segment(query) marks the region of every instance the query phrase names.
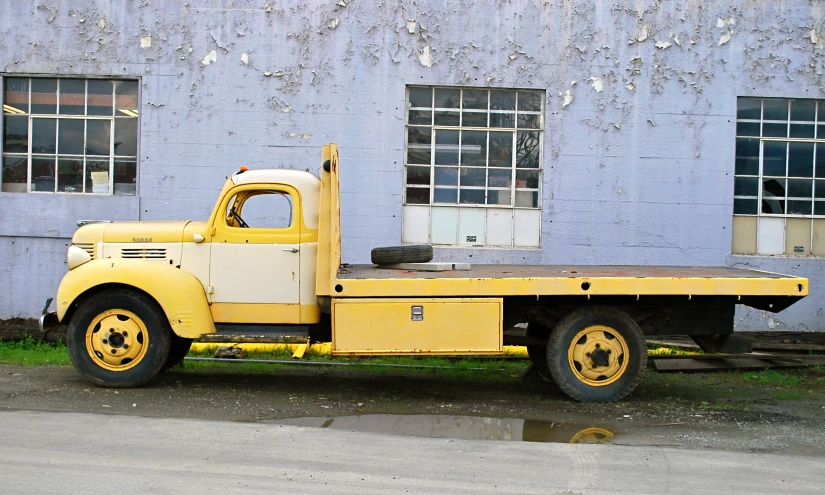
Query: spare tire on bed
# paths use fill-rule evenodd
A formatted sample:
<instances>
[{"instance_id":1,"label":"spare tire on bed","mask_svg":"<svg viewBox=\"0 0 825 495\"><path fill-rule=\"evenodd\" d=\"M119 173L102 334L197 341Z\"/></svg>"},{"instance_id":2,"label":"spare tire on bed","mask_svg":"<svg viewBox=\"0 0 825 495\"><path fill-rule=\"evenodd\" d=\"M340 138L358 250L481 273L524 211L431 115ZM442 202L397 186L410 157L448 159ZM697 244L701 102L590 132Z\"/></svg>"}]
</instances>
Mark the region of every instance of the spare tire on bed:
<instances>
[{"instance_id":1,"label":"spare tire on bed","mask_svg":"<svg viewBox=\"0 0 825 495\"><path fill-rule=\"evenodd\" d=\"M433 249L431 245L408 245L404 246L381 247L372 249L371 254L371 260L373 264L380 265L387 265L403 263L426 263L432 261L433 257Z\"/></svg>"}]
</instances>

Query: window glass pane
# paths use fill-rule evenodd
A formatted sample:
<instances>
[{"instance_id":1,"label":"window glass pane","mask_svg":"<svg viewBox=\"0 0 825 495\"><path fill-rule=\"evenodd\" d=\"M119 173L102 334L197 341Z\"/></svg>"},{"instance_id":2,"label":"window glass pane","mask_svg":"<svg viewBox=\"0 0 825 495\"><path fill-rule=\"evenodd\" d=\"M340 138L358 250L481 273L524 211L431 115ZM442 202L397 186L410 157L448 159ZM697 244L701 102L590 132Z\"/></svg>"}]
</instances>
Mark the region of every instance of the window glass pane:
<instances>
[{"instance_id":1,"label":"window glass pane","mask_svg":"<svg viewBox=\"0 0 825 495\"><path fill-rule=\"evenodd\" d=\"M814 204L814 215L825 215L825 201L816 201Z\"/></svg>"},{"instance_id":2,"label":"window glass pane","mask_svg":"<svg viewBox=\"0 0 825 495\"><path fill-rule=\"evenodd\" d=\"M803 198L811 198L813 185L811 180L801 179L788 179L788 189L787 193L788 197Z\"/></svg>"},{"instance_id":3,"label":"window glass pane","mask_svg":"<svg viewBox=\"0 0 825 495\"><path fill-rule=\"evenodd\" d=\"M762 136L767 137L787 137L788 129L788 125L783 123L784 124L774 123L763 123L762 130Z\"/></svg>"},{"instance_id":4,"label":"window glass pane","mask_svg":"<svg viewBox=\"0 0 825 495\"><path fill-rule=\"evenodd\" d=\"M538 192L524 191L516 191L515 196L515 207L538 207Z\"/></svg>"},{"instance_id":5,"label":"window glass pane","mask_svg":"<svg viewBox=\"0 0 825 495\"><path fill-rule=\"evenodd\" d=\"M463 92L463 109L481 109L486 110L488 107L488 90L471 90L465 89Z\"/></svg>"},{"instance_id":6,"label":"window glass pane","mask_svg":"<svg viewBox=\"0 0 825 495\"><path fill-rule=\"evenodd\" d=\"M818 125L817 128L817 139L825 139L825 125ZM824 103L821 107L825 107Z\"/></svg>"},{"instance_id":7,"label":"window glass pane","mask_svg":"<svg viewBox=\"0 0 825 495\"><path fill-rule=\"evenodd\" d=\"M816 163L815 176L819 178L825 178L825 143L818 143L815 145L816 153Z\"/></svg>"},{"instance_id":8,"label":"window glass pane","mask_svg":"<svg viewBox=\"0 0 825 495\"><path fill-rule=\"evenodd\" d=\"M486 183L486 168L469 168L461 167L460 172L460 182L462 187L468 186L475 187L485 187Z\"/></svg>"},{"instance_id":9,"label":"window glass pane","mask_svg":"<svg viewBox=\"0 0 825 495\"><path fill-rule=\"evenodd\" d=\"M429 204L430 191L429 188L412 188L408 187L406 190L406 204Z\"/></svg>"},{"instance_id":10,"label":"window glass pane","mask_svg":"<svg viewBox=\"0 0 825 495\"><path fill-rule=\"evenodd\" d=\"M85 115L85 80L77 79L59 79L59 101L60 105L59 110L59 114L70 115Z\"/></svg>"},{"instance_id":11,"label":"window glass pane","mask_svg":"<svg viewBox=\"0 0 825 495\"><path fill-rule=\"evenodd\" d=\"M408 166L406 169L407 173L406 178L406 183L409 185L430 185L430 167Z\"/></svg>"},{"instance_id":12,"label":"window glass pane","mask_svg":"<svg viewBox=\"0 0 825 495\"><path fill-rule=\"evenodd\" d=\"M410 110L409 115L408 123L414 125L432 125L432 111Z\"/></svg>"},{"instance_id":13,"label":"window glass pane","mask_svg":"<svg viewBox=\"0 0 825 495\"><path fill-rule=\"evenodd\" d=\"M435 108L454 108L458 109L460 104L460 89L435 88Z\"/></svg>"},{"instance_id":14,"label":"window glass pane","mask_svg":"<svg viewBox=\"0 0 825 495\"><path fill-rule=\"evenodd\" d=\"M773 120L788 121L788 100L770 99L763 100L763 120Z\"/></svg>"},{"instance_id":15,"label":"window glass pane","mask_svg":"<svg viewBox=\"0 0 825 495\"><path fill-rule=\"evenodd\" d=\"M791 124L790 129L790 138L802 138L813 139L815 131L815 125Z\"/></svg>"},{"instance_id":16,"label":"window glass pane","mask_svg":"<svg viewBox=\"0 0 825 495\"><path fill-rule=\"evenodd\" d=\"M58 158L57 192L72 193L83 193L83 158Z\"/></svg>"},{"instance_id":17,"label":"window glass pane","mask_svg":"<svg viewBox=\"0 0 825 495\"><path fill-rule=\"evenodd\" d=\"M87 114L92 115L109 116L113 115L113 85L112 81L104 80L88 80Z\"/></svg>"},{"instance_id":18,"label":"window glass pane","mask_svg":"<svg viewBox=\"0 0 825 495\"><path fill-rule=\"evenodd\" d=\"M818 119L817 117L818 122L825 122L825 103L820 102L818 105Z\"/></svg>"},{"instance_id":19,"label":"window glass pane","mask_svg":"<svg viewBox=\"0 0 825 495\"><path fill-rule=\"evenodd\" d=\"M786 168L786 155L787 143L783 142L763 142L763 175L768 176L785 176Z\"/></svg>"},{"instance_id":20,"label":"window glass pane","mask_svg":"<svg viewBox=\"0 0 825 495\"><path fill-rule=\"evenodd\" d=\"M490 110L507 110L514 111L516 108L516 92L512 91L492 90L490 96Z\"/></svg>"},{"instance_id":21,"label":"window glass pane","mask_svg":"<svg viewBox=\"0 0 825 495\"><path fill-rule=\"evenodd\" d=\"M110 155L111 120L87 120L86 151L86 155Z\"/></svg>"},{"instance_id":22,"label":"window glass pane","mask_svg":"<svg viewBox=\"0 0 825 495\"><path fill-rule=\"evenodd\" d=\"M469 127L488 127L488 114L485 112L462 112L462 126Z\"/></svg>"},{"instance_id":23,"label":"window glass pane","mask_svg":"<svg viewBox=\"0 0 825 495\"><path fill-rule=\"evenodd\" d=\"M518 114L518 128L529 128L536 129L540 128L540 116L533 114Z\"/></svg>"},{"instance_id":24,"label":"window glass pane","mask_svg":"<svg viewBox=\"0 0 825 495\"><path fill-rule=\"evenodd\" d=\"M3 156L2 179L3 183L2 188L2 192L26 192L26 187L28 168L28 161L26 156Z\"/></svg>"},{"instance_id":25,"label":"window glass pane","mask_svg":"<svg viewBox=\"0 0 825 495\"><path fill-rule=\"evenodd\" d=\"M55 192L55 187L56 166L54 158L37 157L33 157L31 165L31 191Z\"/></svg>"},{"instance_id":26,"label":"window glass pane","mask_svg":"<svg viewBox=\"0 0 825 495\"><path fill-rule=\"evenodd\" d=\"M734 198L734 214L755 215L757 214L757 199L744 199Z\"/></svg>"},{"instance_id":27,"label":"window glass pane","mask_svg":"<svg viewBox=\"0 0 825 495\"><path fill-rule=\"evenodd\" d=\"M247 198L241 206L240 215L250 228L287 229L292 225L293 215L293 208L292 199L289 194L280 192L273 191L254 195Z\"/></svg>"},{"instance_id":28,"label":"window glass pane","mask_svg":"<svg viewBox=\"0 0 825 495\"><path fill-rule=\"evenodd\" d=\"M434 203L457 203L457 189L453 188L434 188Z\"/></svg>"},{"instance_id":29,"label":"window glass pane","mask_svg":"<svg viewBox=\"0 0 825 495\"><path fill-rule=\"evenodd\" d=\"M511 190L488 190L487 195L487 204L494 205L504 205L511 206Z\"/></svg>"},{"instance_id":30,"label":"window glass pane","mask_svg":"<svg viewBox=\"0 0 825 495\"><path fill-rule=\"evenodd\" d=\"M761 120L761 99L745 98L737 98L737 119L746 119Z\"/></svg>"},{"instance_id":31,"label":"window glass pane","mask_svg":"<svg viewBox=\"0 0 825 495\"><path fill-rule=\"evenodd\" d=\"M512 168L490 168L488 171L488 187L504 187L509 188L512 184ZM509 203L509 198L507 202Z\"/></svg>"},{"instance_id":32,"label":"window glass pane","mask_svg":"<svg viewBox=\"0 0 825 495\"><path fill-rule=\"evenodd\" d=\"M759 175L759 157L760 141L756 139L737 138L736 144L735 175Z\"/></svg>"},{"instance_id":33,"label":"window glass pane","mask_svg":"<svg viewBox=\"0 0 825 495\"><path fill-rule=\"evenodd\" d=\"M408 127L407 163L431 164L431 151L432 129L428 127Z\"/></svg>"},{"instance_id":34,"label":"window glass pane","mask_svg":"<svg viewBox=\"0 0 825 495\"><path fill-rule=\"evenodd\" d=\"M31 114L55 114L57 111L57 79L51 79L33 78L31 81Z\"/></svg>"},{"instance_id":35,"label":"window glass pane","mask_svg":"<svg viewBox=\"0 0 825 495\"><path fill-rule=\"evenodd\" d=\"M114 151L115 155L126 156L137 156L137 128L138 120L135 118L115 118Z\"/></svg>"},{"instance_id":36,"label":"window glass pane","mask_svg":"<svg viewBox=\"0 0 825 495\"><path fill-rule=\"evenodd\" d=\"M138 86L137 81L115 81L116 109L116 114L136 117L138 108ZM133 115L128 112L133 111Z\"/></svg>"},{"instance_id":37,"label":"window glass pane","mask_svg":"<svg viewBox=\"0 0 825 495\"><path fill-rule=\"evenodd\" d=\"M109 175L110 165L109 160L87 159L86 163L85 184L85 192L97 194L109 194Z\"/></svg>"},{"instance_id":38,"label":"window glass pane","mask_svg":"<svg viewBox=\"0 0 825 495\"><path fill-rule=\"evenodd\" d=\"M6 78L3 80L4 86L4 104L3 108L5 113L17 114L28 113L29 109L29 80L26 78Z\"/></svg>"},{"instance_id":39,"label":"window glass pane","mask_svg":"<svg viewBox=\"0 0 825 495\"><path fill-rule=\"evenodd\" d=\"M67 154L82 155L84 150L84 128L85 121L81 119L60 119L58 131L58 154Z\"/></svg>"},{"instance_id":40,"label":"window glass pane","mask_svg":"<svg viewBox=\"0 0 825 495\"><path fill-rule=\"evenodd\" d=\"M458 185L458 169L453 167L435 167L435 185Z\"/></svg>"},{"instance_id":41,"label":"window glass pane","mask_svg":"<svg viewBox=\"0 0 825 495\"><path fill-rule=\"evenodd\" d=\"M758 196L758 189L759 179L755 177L736 177L734 184L734 195L741 196Z\"/></svg>"},{"instance_id":42,"label":"window glass pane","mask_svg":"<svg viewBox=\"0 0 825 495\"><path fill-rule=\"evenodd\" d=\"M31 143L32 153L54 154L56 151L56 119L35 118L32 122L32 130Z\"/></svg>"},{"instance_id":43,"label":"window glass pane","mask_svg":"<svg viewBox=\"0 0 825 495\"><path fill-rule=\"evenodd\" d=\"M758 137L760 134L760 123L744 122L737 122L736 127L736 136L754 136Z\"/></svg>"},{"instance_id":44,"label":"window glass pane","mask_svg":"<svg viewBox=\"0 0 825 495\"><path fill-rule=\"evenodd\" d=\"M515 188L528 188L535 189L539 187L539 180L540 172L537 170L516 170L516 181Z\"/></svg>"},{"instance_id":45,"label":"window glass pane","mask_svg":"<svg viewBox=\"0 0 825 495\"><path fill-rule=\"evenodd\" d=\"M462 188L460 191L460 195L459 202L463 204L485 204L485 190L467 189Z\"/></svg>"},{"instance_id":46,"label":"window glass pane","mask_svg":"<svg viewBox=\"0 0 825 495\"><path fill-rule=\"evenodd\" d=\"M486 166L487 152L487 133L483 131L463 131L461 138L461 164L469 166Z\"/></svg>"},{"instance_id":47,"label":"window glass pane","mask_svg":"<svg viewBox=\"0 0 825 495\"><path fill-rule=\"evenodd\" d=\"M409 107L419 107L432 108L432 88L409 88Z\"/></svg>"},{"instance_id":48,"label":"window glass pane","mask_svg":"<svg viewBox=\"0 0 825 495\"><path fill-rule=\"evenodd\" d=\"M518 111L541 111L542 96L542 92L538 91L518 91Z\"/></svg>"},{"instance_id":49,"label":"window glass pane","mask_svg":"<svg viewBox=\"0 0 825 495\"><path fill-rule=\"evenodd\" d=\"M434 117L434 125L449 126L459 126L460 122L460 117L459 112L442 112L436 111Z\"/></svg>"},{"instance_id":50,"label":"window glass pane","mask_svg":"<svg viewBox=\"0 0 825 495\"><path fill-rule=\"evenodd\" d=\"M788 200L787 204L788 208L787 213L789 214L793 214L812 215L812 203L810 200L806 201Z\"/></svg>"},{"instance_id":51,"label":"window glass pane","mask_svg":"<svg viewBox=\"0 0 825 495\"><path fill-rule=\"evenodd\" d=\"M459 131L447 130L436 130L435 157L435 165L458 165Z\"/></svg>"},{"instance_id":52,"label":"window glass pane","mask_svg":"<svg viewBox=\"0 0 825 495\"><path fill-rule=\"evenodd\" d=\"M762 208L762 213L773 214L780 214L784 212L785 183L785 179L763 179Z\"/></svg>"},{"instance_id":53,"label":"window glass pane","mask_svg":"<svg viewBox=\"0 0 825 495\"><path fill-rule=\"evenodd\" d=\"M793 100L791 103L791 121L808 121L812 122L815 121L816 107L816 102L808 100Z\"/></svg>"},{"instance_id":54,"label":"window glass pane","mask_svg":"<svg viewBox=\"0 0 825 495\"><path fill-rule=\"evenodd\" d=\"M540 164L539 159L539 151L540 136L539 132L529 131L518 131L516 143L516 167L521 168L539 168Z\"/></svg>"},{"instance_id":55,"label":"window glass pane","mask_svg":"<svg viewBox=\"0 0 825 495\"><path fill-rule=\"evenodd\" d=\"M511 128L515 127L515 113L490 113L490 127L501 128Z\"/></svg>"},{"instance_id":56,"label":"window glass pane","mask_svg":"<svg viewBox=\"0 0 825 495\"><path fill-rule=\"evenodd\" d=\"M114 162L114 195L136 195L136 159L116 159Z\"/></svg>"},{"instance_id":57,"label":"window glass pane","mask_svg":"<svg viewBox=\"0 0 825 495\"><path fill-rule=\"evenodd\" d=\"M10 153L28 153L28 133L29 117L24 115L10 115L6 114L3 119L4 122L3 151Z\"/></svg>"},{"instance_id":58,"label":"window glass pane","mask_svg":"<svg viewBox=\"0 0 825 495\"><path fill-rule=\"evenodd\" d=\"M489 132L489 158L488 163L490 167L513 167L513 133L509 132Z\"/></svg>"},{"instance_id":59,"label":"window glass pane","mask_svg":"<svg viewBox=\"0 0 825 495\"><path fill-rule=\"evenodd\" d=\"M789 143L788 166L788 176L793 177L813 177L814 150L814 143L797 143L793 142Z\"/></svg>"},{"instance_id":60,"label":"window glass pane","mask_svg":"<svg viewBox=\"0 0 825 495\"><path fill-rule=\"evenodd\" d=\"M820 198L825 199L825 180L817 180L816 179L814 188L815 196L816 198Z\"/></svg>"}]
</instances>

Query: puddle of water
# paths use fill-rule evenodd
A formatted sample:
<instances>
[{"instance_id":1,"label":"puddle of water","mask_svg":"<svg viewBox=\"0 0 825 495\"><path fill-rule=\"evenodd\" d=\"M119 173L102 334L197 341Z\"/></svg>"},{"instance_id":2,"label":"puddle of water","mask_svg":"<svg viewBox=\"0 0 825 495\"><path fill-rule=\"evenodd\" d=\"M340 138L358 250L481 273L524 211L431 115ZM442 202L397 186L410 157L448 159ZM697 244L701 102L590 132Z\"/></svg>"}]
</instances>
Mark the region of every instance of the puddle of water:
<instances>
[{"instance_id":1,"label":"puddle of water","mask_svg":"<svg viewBox=\"0 0 825 495\"><path fill-rule=\"evenodd\" d=\"M261 422L272 424L327 428L365 432L424 437L505 441L552 442L559 443L608 443L616 436L615 432L602 426L562 423L549 421L448 415L403 415L375 414L334 417L308 417L267 420Z\"/></svg>"}]
</instances>

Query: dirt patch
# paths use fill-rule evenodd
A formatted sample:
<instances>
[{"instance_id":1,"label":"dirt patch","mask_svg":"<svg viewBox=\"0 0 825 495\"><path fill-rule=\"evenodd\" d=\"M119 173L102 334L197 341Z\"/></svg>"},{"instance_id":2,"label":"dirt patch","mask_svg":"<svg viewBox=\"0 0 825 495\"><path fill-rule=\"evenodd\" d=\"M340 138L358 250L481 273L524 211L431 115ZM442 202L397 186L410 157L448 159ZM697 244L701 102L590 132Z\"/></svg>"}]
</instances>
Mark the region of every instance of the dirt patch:
<instances>
[{"instance_id":1,"label":"dirt patch","mask_svg":"<svg viewBox=\"0 0 825 495\"><path fill-rule=\"evenodd\" d=\"M190 418L237 421L263 421L303 417L334 417L364 414L449 415L509 418L605 427L617 434L614 444L655 445L808 455L825 455L825 396L816 389L789 399L776 398L777 391L788 389L754 380L753 386L732 381L734 374L665 376L652 373L638 392L618 404L577 404L555 394L547 384L523 383L519 374L494 382L403 372L374 372L342 369L294 368L249 373L240 365L224 370L190 368L165 372L153 383L140 389L118 390L95 388L83 380L70 366L23 366L0 365L0 408L88 412L157 417ZM817 384L824 372L806 378Z\"/></svg>"}]
</instances>

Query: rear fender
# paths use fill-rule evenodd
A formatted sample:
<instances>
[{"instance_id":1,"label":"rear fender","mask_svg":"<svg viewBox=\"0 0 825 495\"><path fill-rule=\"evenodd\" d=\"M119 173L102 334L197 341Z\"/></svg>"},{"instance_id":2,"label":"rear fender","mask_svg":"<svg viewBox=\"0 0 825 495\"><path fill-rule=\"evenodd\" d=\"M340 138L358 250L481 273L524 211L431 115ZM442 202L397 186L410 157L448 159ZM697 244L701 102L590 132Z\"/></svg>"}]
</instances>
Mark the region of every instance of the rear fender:
<instances>
[{"instance_id":1,"label":"rear fender","mask_svg":"<svg viewBox=\"0 0 825 495\"><path fill-rule=\"evenodd\" d=\"M156 301L164 312L174 333L183 338L196 338L203 334L216 332L203 286L192 274L173 267L137 259L101 259L88 262L68 272L62 280L57 293L57 317L63 323L75 303L96 290L105 290L107 286L133 288L145 293Z\"/></svg>"}]
</instances>

